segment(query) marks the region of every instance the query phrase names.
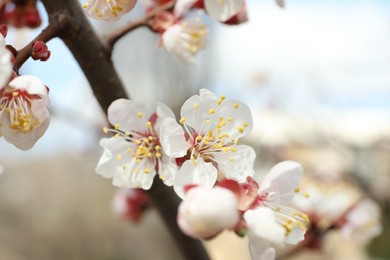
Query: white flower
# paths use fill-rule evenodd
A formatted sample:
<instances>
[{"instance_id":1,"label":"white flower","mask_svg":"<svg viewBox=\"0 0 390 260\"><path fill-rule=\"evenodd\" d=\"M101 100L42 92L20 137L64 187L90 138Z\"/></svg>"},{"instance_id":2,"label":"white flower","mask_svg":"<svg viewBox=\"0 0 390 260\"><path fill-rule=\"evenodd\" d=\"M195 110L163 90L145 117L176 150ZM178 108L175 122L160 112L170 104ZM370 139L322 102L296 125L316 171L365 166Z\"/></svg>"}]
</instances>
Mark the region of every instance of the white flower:
<instances>
[{"instance_id":1,"label":"white flower","mask_svg":"<svg viewBox=\"0 0 390 260\"><path fill-rule=\"evenodd\" d=\"M200 50L205 48L207 39L207 26L201 23L199 19L194 20L188 20L177 23L171 26L163 33L161 37L162 43L166 50L180 60L187 63L194 64L194 57Z\"/></svg>"},{"instance_id":2,"label":"white flower","mask_svg":"<svg viewBox=\"0 0 390 260\"><path fill-rule=\"evenodd\" d=\"M48 95L48 91L45 85L37 77L25 75L14 78L7 86L0 88L0 131L5 139L10 143L23 150L31 149L36 142L44 133L48 127L50 120L50 114L48 110L49 104Z\"/></svg>"},{"instance_id":3,"label":"white flower","mask_svg":"<svg viewBox=\"0 0 390 260\"><path fill-rule=\"evenodd\" d=\"M188 99L183 105L181 109L181 118L180 123L183 125L183 129L174 119L165 119L162 123L160 136L162 145L165 153L169 156L179 158L183 163L174 181L174 189L180 197L183 197L183 187L189 184L200 184L211 188L215 183L217 179L217 172L225 176L229 179L233 179L239 182L245 181L246 177L253 175L253 164L255 157L255 152L251 147L244 145L238 145L238 138L248 135L252 128L252 116L249 107L242 102L231 100L225 100L224 96L218 98L208 90L202 89L199 95L195 95Z\"/></svg>"},{"instance_id":4,"label":"white flower","mask_svg":"<svg viewBox=\"0 0 390 260\"><path fill-rule=\"evenodd\" d=\"M88 15L92 18L100 20L110 21L114 21L119 19L123 15L127 13L133 9L136 3L136 0L88 0L82 5Z\"/></svg>"},{"instance_id":5,"label":"white flower","mask_svg":"<svg viewBox=\"0 0 390 260\"><path fill-rule=\"evenodd\" d=\"M108 119L115 129L109 129L105 128L105 132L109 131L115 133L115 136L108 138L104 138L100 141L100 145L104 148L104 152L100 159L96 168L96 172L106 178L113 178L113 185L120 187L149 189L157 172L166 185L172 185L177 168L175 160L164 155L159 138L159 130L162 119L174 117L173 112L163 104L159 103L156 112L150 112L144 103L123 99L118 99L111 104L108 110Z\"/></svg>"},{"instance_id":6,"label":"white flower","mask_svg":"<svg viewBox=\"0 0 390 260\"><path fill-rule=\"evenodd\" d=\"M306 178L302 185L301 185L307 194L311 194L309 198L305 198L304 196L295 196L292 203L296 208L304 212L317 221L316 225L322 229L326 229L339 221L351 207L359 201L362 195L356 187L348 183L341 180L329 182L326 182L312 178Z\"/></svg>"},{"instance_id":7,"label":"white flower","mask_svg":"<svg viewBox=\"0 0 390 260\"><path fill-rule=\"evenodd\" d=\"M188 235L195 238L205 239L213 237L225 229L230 229L235 227L239 220L239 214L237 200L234 194L227 189L219 187L209 188L199 186L190 189L186 194L186 199L180 204L178 212L177 222L182 231Z\"/></svg>"},{"instance_id":8,"label":"white flower","mask_svg":"<svg viewBox=\"0 0 390 260\"><path fill-rule=\"evenodd\" d=\"M218 21L224 22L239 12L241 8L244 4L246 0L204 0L205 4L205 8L208 14L212 17Z\"/></svg>"},{"instance_id":9,"label":"white flower","mask_svg":"<svg viewBox=\"0 0 390 260\"><path fill-rule=\"evenodd\" d=\"M244 218L248 226L248 236L250 240L250 247L251 253L254 259L274 259L275 255L271 247L275 245L292 244L296 244L304 239L304 234L306 231L309 220L305 214L287 206L299 190L298 186L303 175L303 171L301 165L295 162L290 161L286 161L275 165L262 181L258 193L258 199L255 200L255 204L248 210L244 214Z\"/></svg>"},{"instance_id":10,"label":"white flower","mask_svg":"<svg viewBox=\"0 0 390 260\"><path fill-rule=\"evenodd\" d=\"M351 239L361 244L367 244L373 238L381 234L382 232L382 226L380 220L380 216L381 212L380 208L376 202L370 199L366 199L357 204L345 217L346 222L341 228L341 233L343 237Z\"/></svg>"},{"instance_id":11,"label":"white flower","mask_svg":"<svg viewBox=\"0 0 390 260\"><path fill-rule=\"evenodd\" d=\"M11 55L10 53L5 47L4 37L0 34L0 88L4 86L9 82L12 70Z\"/></svg>"}]
</instances>

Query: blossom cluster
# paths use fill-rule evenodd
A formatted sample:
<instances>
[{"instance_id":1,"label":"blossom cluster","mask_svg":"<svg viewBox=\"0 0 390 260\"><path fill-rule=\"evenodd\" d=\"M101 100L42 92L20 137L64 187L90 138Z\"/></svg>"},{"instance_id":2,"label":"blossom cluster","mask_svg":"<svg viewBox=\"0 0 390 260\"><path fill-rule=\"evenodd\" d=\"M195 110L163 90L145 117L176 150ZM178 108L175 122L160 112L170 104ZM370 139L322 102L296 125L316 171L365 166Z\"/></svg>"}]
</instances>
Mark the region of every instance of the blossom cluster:
<instances>
[{"instance_id":1,"label":"blossom cluster","mask_svg":"<svg viewBox=\"0 0 390 260\"><path fill-rule=\"evenodd\" d=\"M174 113L162 103L158 103L155 111L149 110L147 106L140 102L124 99L115 100L108 109L108 118L112 128L104 128L104 133L112 133L111 137L103 138L99 144L105 149L96 168L96 172L106 178L112 178L114 187L148 189L152 186L156 174L167 186L171 186L183 201L179 209L178 224L187 235L202 239L212 238L225 229L230 229L241 235L247 234L250 239L250 249L254 258L267 255L271 260L275 256L273 248L287 244L295 244L302 240L309 220L306 215L288 206L294 195L299 192L298 186L303 174L302 168L298 163L289 161L277 164L260 184L256 183L252 177L254 173L253 166L256 156L252 147L240 143L240 138L250 134L253 124L251 112L246 103L236 100L227 100L225 96L218 97L207 89L201 89L199 95L194 95L184 102L180 112L180 120L176 121ZM124 204L134 208L139 196L128 196L121 205L129 199L132 203ZM139 211L135 206L134 216L138 216Z\"/></svg>"},{"instance_id":2,"label":"blossom cluster","mask_svg":"<svg viewBox=\"0 0 390 260\"><path fill-rule=\"evenodd\" d=\"M201 50L205 48L207 41L207 34L208 32L206 24L202 23L199 15L192 17L193 10L206 13L218 21L229 25L233 25L243 23L247 21L246 5L245 0L180 0L176 1L166 0L150 0L146 7L146 15L152 16L148 21L149 28L160 35L158 45L163 47L178 59L187 63L194 63L194 56ZM92 18L107 21L116 21L123 15L131 11L136 6L136 0L87 0L83 5L86 14Z\"/></svg>"},{"instance_id":3,"label":"blossom cluster","mask_svg":"<svg viewBox=\"0 0 390 260\"><path fill-rule=\"evenodd\" d=\"M14 55L5 44L5 37L7 33L7 27L2 24L0 38L0 134L7 142L11 143L20 149L25 150L31 149L37 141L44 133L49 126L50 118L49 107L48 88L42 83L40 79L34 76L28 75L18 76L12 69Z\"/></svg>"}]
</instances>

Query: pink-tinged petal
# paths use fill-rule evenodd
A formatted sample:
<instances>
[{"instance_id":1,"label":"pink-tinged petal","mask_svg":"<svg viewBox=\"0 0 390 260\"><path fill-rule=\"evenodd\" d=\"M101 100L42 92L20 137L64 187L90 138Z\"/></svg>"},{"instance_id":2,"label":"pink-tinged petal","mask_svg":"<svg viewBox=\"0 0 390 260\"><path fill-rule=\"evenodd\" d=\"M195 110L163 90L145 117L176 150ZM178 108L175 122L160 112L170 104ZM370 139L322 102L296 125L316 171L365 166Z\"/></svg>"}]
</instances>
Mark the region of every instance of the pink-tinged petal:
<instances>
[{"instance_id":1,"label":"pink-tinged petal","mask_svg":"<svg viewBox=\"0 0 390 260\"><path fill-rule=\"evenodd\" d=\"M164 184L168 186L172 186L173 185L176 174L178 171L178 167L176 163L175 159L167 156L162 156L162 159L160 164L158 173L160 178L164 183Z\"/></svg>"},{"instance_id":2,"label":"pink-tinged petal","mask_svg":"<svg viewBox=\"0 0 390 260\"><path fill-rule=\"evenodd\" d=\"M108 21L115 21L119 19L119 18L133 9L136 3L136 0L108 0L110 1L104 0L88 0L82 5L87 15L94 19Z\"/></svg>"},{"instance_id":3,"label":"pink-tinged petal","mask_svg":"<svg viewBox=\"0 0 390 260\"><path fill-rule=\"evenodd\" d=\"M203 159L199 158L194 162L189 160L184 163L178 172L175 179L174 185L174 189L176 193L177 193L179 197L184 198L184 192L183 190L184 186L191 184L198 184L209 188L213 187L216 181L217 177L217 169L210 163L206 163Z\"/></svg>"},{"instance_id":4,"label":"pink-tinged petal","mask_svg":"<svg viewBox=\"0 0 390 260\"><path fill-rule=\"evenodd\" d=\"M294 192L299 186L299 184L303 176L303 170L302 166L298 163L293 161L284 161L274 166L271 170L265 177L261 183L259 193L263 194L267 193L270 194L269 199L270 202L284 205L288 205L294 196Z\"/></svg>"},{"instance_id":5,"label":"pink-tinged petal","mask_svg":"<svg viewBox=\"0 0 390 260\"><path fill-rule=\"evenodd\" d=\"M177 17L183 17L191 8L198 0L177 0L174 7L174 15Z\"/></svg>"},{"instance_id":6,"label":"pink-tinged petal","mask_svg":"<svg viewBox=\"0 0 390 260\"><path fill-rule=\"evenodd\" d=\"M244 0L205 0L205 8L209 15L218 21L224 22L239 12L242 6L245 2Z\"/></svg>"},{"instance_id":7,"label":"pink-tinged petal","mask_svg":"<svg viewBox=\"0 0 390 260\"><path fill-rule=\"evenodd\" d=\"M124 162L116 158L118 154L122 154L125 151L130 147L130 143L121 138L110 137L112 138L102 138L99 143L104 149L103 153L99 161L95 170L98 174L106 178L113 178L114 174L118 171L123 171L122 166Z\"/></svg>"},{"instance_id":8,"label":"pink-tinged petal","mask_svg":"<svg viewBox=\"0 0 390 260\"><path fill-rule=\"evenodd\" d=\"M187 154L187 151L191 146L185 139L184 131L180 125L172 118L167 118L163 120L160 129L160 141L163 148L165 154L169 156L177 158L178 157L182 157Z\"/></svg>"},{"instance_id":9,"label":"pink-tinged petal","mask_svg":"<svg viewBox=\"0 0 390 260\"><path fill-rule=\"evenodd\" d=\"M16 89L20 90L24 90L30 95L38 95L43 101L45 105L45 106L49 106L48 93L48 91L46 87L39 78L31 75L22 75L24 76L19 76L13 79L9 84L10 87Z\"/></svg>"},{"instance_id":10,"label":"pink-tinged petal","mask_svg":"<svg viewBox=\"0 0 390 260\"><path fill-rule=\"evenodd\" d=\"M253 123L252 114L250 108L244 103L239 101L233 100L227 100L223 101L219 108L218 113L218 117L225 119L226 125L221 129L223 134L227 134L231 137L227 139L231 141L234 139L242 137L247 135L251 132L253 127Z\"/></svg>"},{"instance_id":11,"label":"pink-tinged petal","mask_svg":"<svg viewBox=\"0 0 390 260\"><path fill-rule=\"evenodd\" d=\"M256 156L255 151L250 146L244 145L237 145L233 147L236 149L235 152L231 151L216 153L214 156L214 160L217 162L219 171L223 174L229 179L233 179L239 182L244 182L248 176L254 176L254 171L253 166Z\"/></svg>"},{"instance_id":12,"label":"pink-tinged petal","mask_svg":"<svg viewBox=\"0 0 390 260\"><path fill-rule=\"evenodd\" d=\"M153 180L156 174L154 166L149 159L143 159L137 163L136 159L132 159L132 160L126 163L122 169L118 169L113 178L113 185L118 187L133 188L141 188L147 191L152 186ZM145 173L145 171L147 168L149 172Z\"/></svg>"},{"instance_id":13,"label":"pink-tinged petal","mask_svg":"<svg viewBox=\"0 0 390 260\"><path fill-rule=\"evenodd\" d=\"M109 122L113 125L119 124L119 128L123 131L132 131L142 133L147 129L147 123L150 116L150 112L148 110L147 106L143 103L132 100L124 99L118 99L111 103L108 109L108 116Z\"/></svg>"}]
</instances>

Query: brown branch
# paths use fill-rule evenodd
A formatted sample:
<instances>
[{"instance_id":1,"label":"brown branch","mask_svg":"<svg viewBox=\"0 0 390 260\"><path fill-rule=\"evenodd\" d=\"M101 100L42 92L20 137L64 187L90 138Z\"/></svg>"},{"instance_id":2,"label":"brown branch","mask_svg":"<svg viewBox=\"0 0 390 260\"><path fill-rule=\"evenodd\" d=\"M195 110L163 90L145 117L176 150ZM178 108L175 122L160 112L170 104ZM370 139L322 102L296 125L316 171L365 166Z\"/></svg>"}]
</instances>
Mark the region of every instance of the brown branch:
<instances>
[{"instance_id":1,"label":"brown branch","mask_svg":"<svg viewBox=\"0 0 390 260\"><path fill-rule=\"evenodd\" d=\"M64 42L72 53L83 71L89 82L96 98L105 113L109 105L115 100L119 98L128 98L124 87L115 70L110 57L111 50L106 45L102 43L89 24L82 10L78 0L41 0L47 10L49 17L49 23L59 24L61 29L58 35ZM208 255L200 241L188 237L183 234L178 227L176 221L176 217L178 206L180 201L171 188L166 186L157 179L152 188L148 193L181 252L185 259L192 260L202 260L209 259Z\"/></svg>"},{"instance_id":2,"label":"brown branch","mask_svg":"<svg viewBox=\"0 0 390 260\"><path fill-rule=\"evenodd\" d=\"M34 42L39 41L47 42L56 37L57 37L60 30L60 28L56 22L53 22L48 25L39 35L23 48L18 51L15 57L14 65L13 67L14 71L18 73L19 70L22 65L30 58Z\"/></svg>"},{"instance_id":3,"label":"brown branch","mask_svg":"<svg viewBox=\"0 0 390 260\"><path fill-rule=\"evenodd\" d=\"M130 22L122 27L114 31L106 37L108 46L112 49L117 41L125 35L130 32L138 28L143 26L147 26L148 21L153 18L159 13L170 9L174 6L174 1L172 1L153 10L153 11L138 19Z\"/></svg>"}]
</instances>

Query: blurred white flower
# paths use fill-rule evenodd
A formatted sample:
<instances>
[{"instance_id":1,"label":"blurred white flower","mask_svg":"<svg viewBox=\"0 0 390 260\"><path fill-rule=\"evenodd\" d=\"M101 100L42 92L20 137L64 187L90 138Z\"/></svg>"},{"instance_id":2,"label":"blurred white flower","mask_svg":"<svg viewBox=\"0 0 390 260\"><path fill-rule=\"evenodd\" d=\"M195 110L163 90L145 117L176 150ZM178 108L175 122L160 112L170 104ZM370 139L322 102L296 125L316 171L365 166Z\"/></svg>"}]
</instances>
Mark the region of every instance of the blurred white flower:
<instances>
[{"instance_id":1,"label":"blurred white flower","mask_svg":"<svg viewBox=\"0 0 390 260\"><path fill-rule=\"evenodd\" d=\"M35 76L24 75L15 78L4 87L0 88L0 131L6 141L13 144L20 149L25 150L31 149L37 141L44 133L48 127L50 121L48 90L44 84Z\"/></svg>"},{"instance_id":2,"label":"blurred white flower","mask_svg":"<svg viewBox=\"0 0 390 260\"><path fill-rule=\"evenodd\" d=\"M195 95L189 98L183 105L181 109L181 120L182 128L174 119L170 118L163 121L160 136L162 145L166 154L171 157L175 157L182 165L176 176L174 183L174 189L179 196L183 197L183 187L189 184L200 184L211 188L215 183L217 179L217 174L241 182L245 181L247 176L253 176L253 165L255 158L255 152L251 147L244 145L237 145L239 138L249 134L252 128L252 116L249 107L245 104L239 101L231 100L225 100L224 96L218 98L208 90L202 89L199 95Z\"/></svg>"},{"instance_id":3,"label":"blurred white flower","mask_svg":"<svg viewBox=\"0 0 390 260\"><path fill-rule=\"evenodd\" d=\"M87 14L92 18L100 20L110 21L114 21L119 19L119 18L133 9L136 3L136 0L87 0L82 6Z\"/></svg>"},{"instance_id":4,"label":"blurred white flower","mask_svg":"<svg viewBox=\"0 0 390 260\"><path fill-rule=\"evenodd\" d=\"M201 23L200 19L190 20L192 19L188 19L174 24L167 29L162 33L161 40L162 45L164 46L166 50L180 60L187 63L191 64L195 64L194 57L200 50L205 48L207 40L207 27L205 24Z\"/></svg>"},{"instance_id":5,"label":"blurred white flower","mask_svg":"<svg viewBox=\"0 0 390 260\"><path fill-rule=\"evenodd\" d=\"M325 183L312 178L306 178L301 187L311 197L307 198L303 196L295 196L292 204L296 207L310 216L310 218L316 220L316 225L320 226L320 228L325 229L333 225L352 207L360 200L361 196L360 192L353 186L339 179L340 180Z\"/></svg>"},{"instance_id":6,"label":"blurred white flower","mask_svg":"<svg viewBox=\"0 0 390 260\"><path fill-rule=\"evenodd\" d=\"M159 134L161 121L165 118L174 118L174 113L162 103L158 103L156 112L150 112L145 104L136 101L123 99L118 99L112 103L108 109L108 119L115 129L110 129L104 128L105 132L111 132L115 133L114 137L101 139L100 144L104 149L103 155L101 157L95 170L99 174L106 178L113 178L113 185L120 187L149 189L157 172L166 185L172 185L177 169L175 160L165 156L162 148L160 144Z\"/></svg>"},{"instance_id":7,"label":"blurred white flower","mask_svg":"<svg viewBox=\"0 0 390 260\"><path fill-rule=\"evenodd\" d=\"M233 229L239 220L239 214L237 200L234 194L227 189L219 187L209 188L199 186L191 188L186 194L185 199L180 205L178 212L177 222L182 231L188 235L195 238L205 239L213 237L225 229Z\"/></svg>"},{"instance_id":8,"label":"blurred white flower","mask_svg":"<svg viewBox=\"0 0 390 260\"><path fill-rule=\"evenodd\" d=\"M340 231L342 236L353 240L361 244L366 244L370 242L370 240L382 233L382 226L380 221L381 211L379 205L374 201L369 199L365 199L357 204L345 217L345 224L343 224Z\"/></svg>"}]
</instances>

